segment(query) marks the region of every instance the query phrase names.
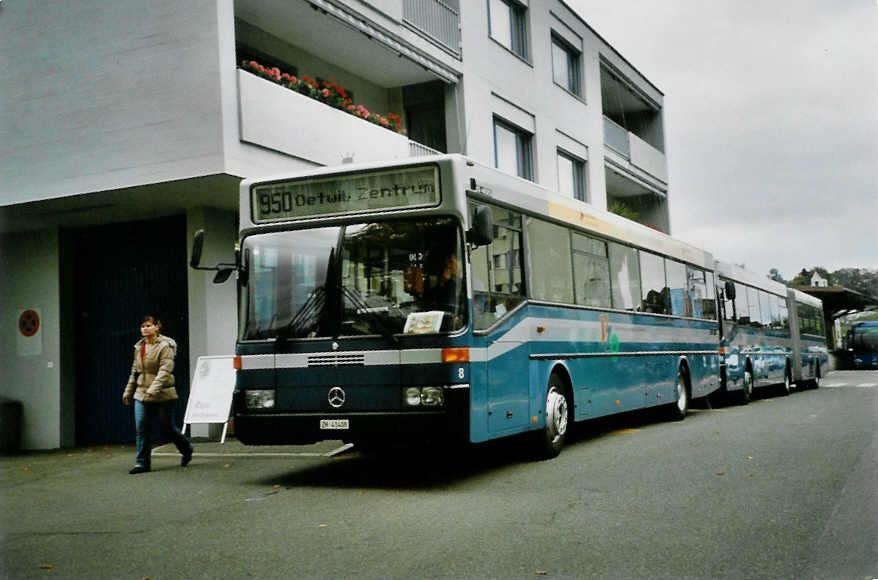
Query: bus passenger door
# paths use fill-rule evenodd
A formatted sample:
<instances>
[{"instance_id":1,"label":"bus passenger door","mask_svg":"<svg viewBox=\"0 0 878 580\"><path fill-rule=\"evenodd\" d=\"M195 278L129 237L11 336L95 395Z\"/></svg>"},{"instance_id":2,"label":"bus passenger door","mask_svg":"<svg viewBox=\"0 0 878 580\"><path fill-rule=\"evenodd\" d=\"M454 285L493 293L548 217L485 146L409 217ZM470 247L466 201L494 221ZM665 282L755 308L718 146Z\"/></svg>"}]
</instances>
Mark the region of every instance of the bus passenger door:
<instances>
[{"instance_id":1,"label":"bus passenger door","mask_svg":"<svg viewBox=\"0 0 878 580\"><path fill-rule=\"evenodd\" d=\"M495 433L519 429L528 424L529 400L529 357L530 351L524 323L517 325L513 324L510 328L505 323L502 330L489 340L487 368L488 393L488 432Z\"/></svg>"},{"instance_id":2,"label":"bus passenger door","mask_svg":"<svg viewBox=\"0 0 878 580\"><path fill-rule=\"evenodd\" d=\"M495 238L490 244L472 249L469 255L473 296L472 305L473 328L477 335L483 335L486 354L486 384L487 430L491 434L520 430L528 424L529 400L529 359L530 351L526 313L522 268L521 217L514 212L493 206Z\"/></svg>"}]
</instances>

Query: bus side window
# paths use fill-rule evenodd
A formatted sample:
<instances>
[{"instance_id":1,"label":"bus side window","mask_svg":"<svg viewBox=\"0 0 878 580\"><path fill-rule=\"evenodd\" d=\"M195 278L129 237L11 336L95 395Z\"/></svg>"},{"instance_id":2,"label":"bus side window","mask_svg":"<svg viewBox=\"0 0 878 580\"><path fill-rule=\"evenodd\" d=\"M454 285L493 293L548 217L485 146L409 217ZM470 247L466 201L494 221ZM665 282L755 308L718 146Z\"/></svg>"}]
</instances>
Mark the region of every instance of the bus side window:
<instances>
[{"instance_id":1,"label":"bus side window","mask_svg":"<svg viewBox=\"0 0 878 580\"><path fill-rule=\"evenodd\" d=\"M525 299L522 267L521 216L508 210L492 207L494 213L495 237L491 244L473 249L470 254L473 283L473 323L476 330L488 328Z\"/></svg>"},{"instance_id":2,"label":"bus side window","mask_svg":"<svg viewBox=\"0 0 878 580\"><path fill-rule=\"evenodd\" d=\"M612 289L612 304L613 308L633 311L641 305L641 286L637 253L635 249L612 242L609 245L609 259Z\"/></svg>"}]
</instances>

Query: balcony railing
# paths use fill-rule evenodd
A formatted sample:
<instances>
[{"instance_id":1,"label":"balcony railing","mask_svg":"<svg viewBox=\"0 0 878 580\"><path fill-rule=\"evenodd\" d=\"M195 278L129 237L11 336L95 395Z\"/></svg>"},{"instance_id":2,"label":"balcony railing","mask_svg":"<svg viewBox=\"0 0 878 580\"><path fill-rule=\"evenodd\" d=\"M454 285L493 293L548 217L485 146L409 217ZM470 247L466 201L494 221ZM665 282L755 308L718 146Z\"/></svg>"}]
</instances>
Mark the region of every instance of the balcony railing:
<instances>
[{"instance_id":1,"label":"balcony railing","mask_svg":"<svg viewBox=\"0 0 878 580\"><path fill-rule=\"evenodd\" d=\"M460 18L457 11L440 0L404 0L403 11L403 19L410 24L446 48L456 56L460 56Z\"/></svg>"},{"instance_id":2,"label":"balcony railing","mask_svg":"<svg viewBox=\"0 0 878 580\"><path fill-rule=\"evenodd\" d=\"M630 151L629 134L627 130L606 117L604 117L604 144L626 158L630 158Z\"/></svg>"},{"instance_id":3,"label":"balcony railing","mask_svg":"<svg viewBox=\"0 0 878 580\"><path fill-rule=\"evenodd\" d=\"M417 157L435 155L439 155L443 154L442 152L431 148L415 141L409 141L410 151L410 157Z\"/></svg>"}]
</instances>

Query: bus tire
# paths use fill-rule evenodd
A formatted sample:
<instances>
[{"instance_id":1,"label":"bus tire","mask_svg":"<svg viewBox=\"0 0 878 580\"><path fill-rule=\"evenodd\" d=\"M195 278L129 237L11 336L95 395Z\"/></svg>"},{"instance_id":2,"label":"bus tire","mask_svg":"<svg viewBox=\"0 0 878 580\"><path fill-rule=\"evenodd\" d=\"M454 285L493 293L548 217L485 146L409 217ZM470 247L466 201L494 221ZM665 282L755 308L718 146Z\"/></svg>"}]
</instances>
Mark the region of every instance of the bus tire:
<instances>
[{"instance_id":1,"label":"bus tire","mask_svg":"<svg viewBox=\"0 0 878 580\"><path fill-rule=\"evenodd\" d=\"M543 429L537 434L535 451L539 459L550 459L558 456L563 446L569 426L569 412L571 407L569 402L565 383L558 374L553 372L550 376L546 391L545 408L545 423Z\"/></svg>"},{"instance_id":2,"label":"bus tire","mask_svg":"<svg viewBox=\"0 0 878 580\"><path fill-rule=\"evenodd\" d=\"M792 385L790 371L788 366L784 373L784 380L781 385L780 392L781 395L786 396L790 395L792 392Z\"/></svg>"},{"instance_id":3,"label":"bus tire","mask_svg":"<svg viewBox=\"0 0 878 580\"><path fill-rule=\"evenodd\" d=\"M744 374L743 387L738 396L739 405L747 405L750 401L753 395L754 383L753 375L751 367L747 366Z\"/></svg>"},{"instance_id":4,"label":"bus tire","mask_svg":"<svg viewBox=\"0 0 878 580\"><path fill-rule=\"evenodd\" d=\"M668 419L674 421L680 421L685 419L689 407L690 397L690 390L688 376L683 367L678 370L675 386L675 393L676 397L675 402L667 406L668 412Z\"/></svg>"}]
</instances>

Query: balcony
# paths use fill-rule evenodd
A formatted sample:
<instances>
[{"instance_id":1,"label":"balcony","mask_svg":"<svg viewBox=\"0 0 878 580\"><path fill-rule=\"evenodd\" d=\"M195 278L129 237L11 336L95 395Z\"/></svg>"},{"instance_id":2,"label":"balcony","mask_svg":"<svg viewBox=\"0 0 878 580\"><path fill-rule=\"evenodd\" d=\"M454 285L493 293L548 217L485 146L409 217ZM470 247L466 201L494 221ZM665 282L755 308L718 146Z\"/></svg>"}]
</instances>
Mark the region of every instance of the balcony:
<instances>
[{"instance_id":1,"label":"balcony","mask_svg":"<svg viewBox=\"0 0 878 580\"><path fill-rule=\"evenodd\" d=\"M409 157L411 148L407 137L332 107L242 70L238 70L240 125L241 141L253 144L322 165L335 165L345 162L366 162Z\"/></svg>"},{"instance_id":2,"label":"balcony","mask_svg":"<svg viewBox=\"0 0 878 580\"><path fill-rule=\"evenodd\" d=\"M454 8L441 0L403 0L403 20L424 34L443 48L459 58L461 51L460 18L458 11Z\"/></svg>"},{"instance_id":3,"label":"balcony","mask_svg":"<svg viewBox=\"0 0 878 580\"><path fill-rule=\"evenodd\" d=\"M632 170L636 172L642 172L664 184L668 183L666 155L633 133L622 127L609 118L604 117L604 144L609 149L625 160Z\"/></svg>"},{"instance_id":4,"label":"balcony","mask_svg":"<svg viewBox=\"0 0 878 580\"><path fill-rule=\"evenodd\" d=\"M363 162L441 154L441 152L380 126L290 90L244 70L238 70L240 126L241 141L260 146L321 165L334 165L347 162Z\"/></svg>"}]
</instances>

